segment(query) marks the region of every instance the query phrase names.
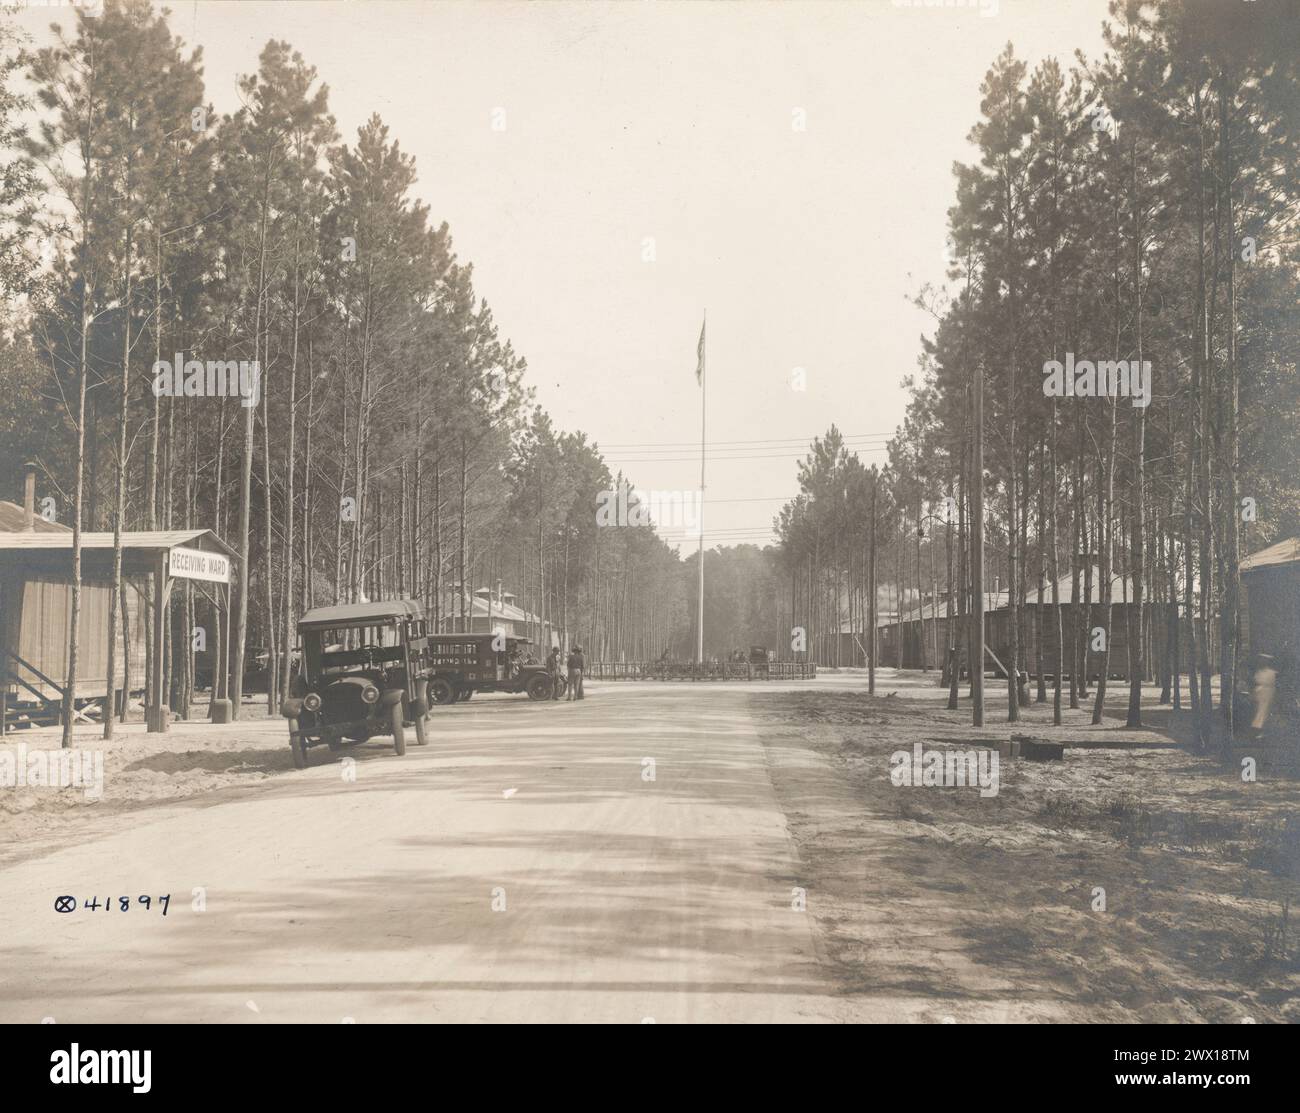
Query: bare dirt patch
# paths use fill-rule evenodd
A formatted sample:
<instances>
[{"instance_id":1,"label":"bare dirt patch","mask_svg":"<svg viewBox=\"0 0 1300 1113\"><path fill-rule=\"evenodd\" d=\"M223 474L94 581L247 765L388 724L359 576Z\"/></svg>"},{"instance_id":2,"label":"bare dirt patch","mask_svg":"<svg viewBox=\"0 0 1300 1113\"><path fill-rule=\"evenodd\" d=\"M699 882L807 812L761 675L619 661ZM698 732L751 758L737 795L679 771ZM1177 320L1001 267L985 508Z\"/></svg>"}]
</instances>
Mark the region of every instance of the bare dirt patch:
<instances>
[{"instance_id":1,"label":"bare dirt patch","mask_svg":"<svg viewBox=\"0 0 1300 1113\"><path fill-rule=\"evenodd\" d=\"M905 675L879 685L876 698L849 691L753 692L748 703L762 734L775 784L807 874L808 904L844 993L867 1008L886 1001L908 1019L1190 1022L1300 1021L1300 951L1294 907L1300 887L1300 785L1262 754L1258 781L1245 784L1239 770L1172 746L1170 733L1124 730L1114 718L1092 728L1086 711L1066 712L1066 725L1052 728L1050 704L1030 706L1019 725L1008 724L996 691L983 730L971 728L969 702L948 713L941 692ZM999 794L985 799L976 788L906 787L891 784L889 756L918 742L930 747L994 745L1017 731L1072 742L1059 762L1001 758Z\"/></svg>"},{"instance_id":2,"label":"bare dirt patch","mask_svg":"<svg viewBox=\"0 0 1300 1113\"><path fill-rule=\"evenodd\" d=\"M174 722L166 733L146 734L143 722L120 724L111 743L103 741L99 725L79 725L74 732L73 750L98 756L102 772L102 792L94 788L21 785L0 787L0 863L31 857L45 850L86 838L113 816L178 803L209 793L259 785L280 774L292 773L293 767L282 719L266 717L265 707L244 706L241 722L217 726L204 721ZM58 729L44 728L7 734L1 747L19 762L38 750L59 751L61 739Z\"/></svg>"}]
</instances>

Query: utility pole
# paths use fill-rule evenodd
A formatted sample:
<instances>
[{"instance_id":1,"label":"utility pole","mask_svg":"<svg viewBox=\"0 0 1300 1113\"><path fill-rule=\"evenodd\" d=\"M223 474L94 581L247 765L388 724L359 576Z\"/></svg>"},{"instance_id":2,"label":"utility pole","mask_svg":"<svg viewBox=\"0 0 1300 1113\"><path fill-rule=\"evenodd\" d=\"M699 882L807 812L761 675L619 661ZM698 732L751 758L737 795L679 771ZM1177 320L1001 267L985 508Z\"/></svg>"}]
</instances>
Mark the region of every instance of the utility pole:
<instances>
[{"instance_id":1,"label":"utility pole","mask_svg":"<svg viewBox=\"0 0 1300 1113\"><path fill-rule=\"evenodd\" d=\"M877 468L873 464L871 490L868 565L869 616L868 621L868 661L869 695L874 696L877 641L876 543L876 517L878 474Z\"/></svg>"},{"instance_id":2,"label":"utility pole","mask_svg":"<svg viewBox=\"0 0 1300 1113\"><path fill-rule=\"evenodd\" d=\"M706 338L705 334L707 317L705 313L698 348L698 362L697 369L699 382L701 389L701 471L700 494L700 535L698 559L697 644L696 660L701 666L704 661L704 562L705 546L704 523L705 477L706 384Z\"/></svg>"},{"instance_id":3,"label":"utility pole","mask_svg":"<svg viewBox=\"0 0 1300 1113\"><path fill-rule=\"evenodd\" d=\"M918 499L918 513L916 537L916 564L918 593L917 594L918 605L917 618L918 646L922 671L928 671L929 667L925 641L924 590L924 576L922 560L921 544L924 533L924 503Z\"/></svg>"},{"instance_id":4,"label":"utility pole","mask_svg":"<svg viewBox=\"0 0 1300 1113\"><path fill-rule=\"evenodd\" d=\"M976 601L973 618L972 658L970 663L973 716L973 725L979 727L984 724L984 678L983 674L985 635L984 558L984 489L983 368L982 361L976 360L974 376L973 405L974 444L972 465L971 552L973 595Z\"/></svg>"}]
</instances>

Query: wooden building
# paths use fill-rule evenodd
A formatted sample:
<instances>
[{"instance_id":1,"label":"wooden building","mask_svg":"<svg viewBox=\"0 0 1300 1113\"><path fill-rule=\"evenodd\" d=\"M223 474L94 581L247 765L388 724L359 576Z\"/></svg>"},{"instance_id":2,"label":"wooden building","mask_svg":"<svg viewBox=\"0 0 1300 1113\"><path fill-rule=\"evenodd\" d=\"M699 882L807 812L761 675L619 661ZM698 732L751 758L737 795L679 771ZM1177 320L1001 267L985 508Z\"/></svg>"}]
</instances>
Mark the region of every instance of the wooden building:
<instances>
[{"instance_id":1,"label":"wooden building","mask_svg":"<svg viewBox=\"0 0 1300 1113\"><path fill-rule=\"evenodd\" d=\"M1112 582L1109 624L1102 601L1099 569L1092 567L1090 590L1085 599L1083 571L1079 575L1079 600L1076 606L1071 575L1061 577L1058 586L1065 642L1064 675L1071 674L1082 635L1099 627L1108 627L1110 677L1128 679L1130 639L1146 636L1147 671L1159 676L1166 653L1168 624L1177 618L1179 629L1180 664L1184 672L1188 666L1186 621L1177 604L1144 601L1141 616L1133 600L1132 580L1116 576ZM898 664L900 640L903 669L940 668L950 639L949 621L957 623L956 643L963 646L966 634L959 619L947 619L947 600L940 597L935 608L929 599L903 614L902 621L883 621L879 629L880 665L891 667ZM1020 614L1020 668L1035 678L1041 670L1046 677L1055 675L1057 636L1053 591L1047 584L1041 598L1037 589L1028 591ZM1011 614L1006 591L985 594L986 655L983 667L995 675L1005 675L1012 637ZM1085 657L1089 683L1098 679L1103 656L1090 650Z\"/></svg>"},{"instance_id":2,"label":"wooden building","mask_svg":"<svg viewBox=\"0 0 1300 1113\"><path fill-rule=\"evenodd\" d=\"M1275 656L1285 652L1294 657L1300 645L1300 538L1292 538L1275 544L1244 559L1240 565L1243 589L1242 619L1244 644L1251 657L1263 654Z\"/></svg>"},{"instance_id":3,"label":"wooden building","mask_svg":"<svg viewBox=\"0 0 1300 1113\"><path fill-rule=\"evenodd\" d=\"M113 677L108 677L108 631L115 538L111 532L81 533L81 586L77 679L73 715L83 720L102 711L107 701L147 692L150 729L165 729L163 662L155 660L155 676L146 677L145 623L152 623L155 641L162 642L171 584L176 578L228 585L234 552L207 529L123 532L121 540L125 610L120 612L129 651L124 653L119 639ZM57 722L66 701L73 584L72 529L35 514L34 470L29 466L24 489L24 506L0 501L0 733L14 726ZM161 586L165 605L155 610L148 602L149 592Z\"/></svg>"},{"instance_id":4,"label":"wooden building","mask_svg":"<svg viewBox=\"0 0 1300 1113\"><path fill-rule=\"evenodd\" d=\"M551 645L560 643L562 632L554 628L550 621L545 621L517 604L514 593L482 587L471 595L467 593L461 598L457 598L457 585L453 584L445 598L439 625L439 632L461 632L467 623L469 632L478 633L501 632L510 637L526 638L538 643L543 654L549 651Z\"/></svg>"},{"instance_id":5,"label":"wooden building","mask_svg":"<svg viewBox=\"0 0 1300 1113\"><path fill-rule=\"evenodd\" d=\"M1110 678L1128 680L1131 662L1130 646L1145 637L1145 673L1158 676L1166 645L1168 624L1179 616L1179 605L1144 600L1140 611L1133 599L1132 578L1117 576L1112 580L1110 610L1103 604L1099 570L1093 567L1090 592L1084 597L1084 577L1080 572L1078 605L1073 595L1071 576L1062 577L1058 584L1059 601L1062 606L1061 626L1065 641L1063 676L1071 674L1080 644L1084 646L1085 673L1089 684L1099 680L1103 661L1108 660ZM1036 678L1040 670L1047 676L1054 676L1058 643L1052 588L1047 585L1041 599L1037 590L1027 592L1021 615L1021 669ZM987 616L986 633L988 647L1003 663L1010 657L1011 631L1009 607L1003 607ZM1093 631L1105 628L1109 649L1109 658L1091 648ZM1180 630L1180 655L1185 672L1188 640L1185 630ZM1004 668L994 665L995 672L1004 673Z\"/></svg>"},{"instance_id":6,"label":"wooden building","mask_svg":"<svg viewBox=\"0 0 1300 1113\"><path fill-rule=\"evenodd\" d=\"M964 622L955 616L949 620L947 592L935 600L927 597L903 613L901 622L889 616L882 616L878 622L879 664L886 667L899 667L901 642L901 667L905 669L941 668L950 642L950 625L955 624L958 645L965 639ZM989 613L1006 600L1006 592L986 592L984 598Z\"/></svg>"},{"instance_id":7,"label":"wooden building","mask_svg":"<svg viewBox=\"0 0 1300 1113\"><path fill-rule=\"evenodd\" d=\"M71 612L71 586L63 576L30 560L0 555L0 677L0 695L17 714L34 713L39 721L50 704L60 704L64 694L61 682L66 673ZM113 688L120 691L128 675L133 679L132 687L143 688L145 661L142 617L145 607L135 584L128 584L126 593L129 660L119 650ZM0 500L0 547L7 539L28 534L71 539L71 529L35 514L34 491L26 506ZM103 699L108 691L106 637L80 641L78 692L87 699ZM108 583L83 582L80 622L83 630L107 630L110 589Z\"/></svg>"}]
</instances>

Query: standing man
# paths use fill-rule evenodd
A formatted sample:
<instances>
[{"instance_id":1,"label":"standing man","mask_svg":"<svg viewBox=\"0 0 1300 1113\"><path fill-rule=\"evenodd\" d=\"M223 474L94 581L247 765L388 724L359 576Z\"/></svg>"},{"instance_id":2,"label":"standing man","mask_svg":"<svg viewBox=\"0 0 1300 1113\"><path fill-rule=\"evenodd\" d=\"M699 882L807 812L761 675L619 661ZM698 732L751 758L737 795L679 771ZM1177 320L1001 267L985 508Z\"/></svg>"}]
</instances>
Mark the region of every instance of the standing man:
<instances>
[{"instance_id":1,"label":"standing man","mask_svg":"<svg viewBox=\"0 0 1300 1113\"><path fill-rule=\"evenodd\" d=\"M581 647L575 644L567 659L568 683L568 701L582 698L581 684L583 661Z\"/></svg>"},{"instance_id":2,"label":"standing man","mask_svg":"<svg viewBox=\"0 0 1300 1113\"><path fill-rule=\"evenodd\" d=\"M1276 693L1276 684L1278 673L1272 655L1262 653L1257 655L1257 665L1254 675L1254 695L1255 713L1251 726L1256 735L1262 731L1267 721Z\"/></svg>"},{"instance_id":3,"label":"standing man","mask_svg":"<svg viewBox=\"0 0 1300 1113\"><path fill-rule=\"evenodd\" d=\"M547 669L552 679L552 700L559 700L560 671L559 666L559 646L553 645L548 656Z\"/></svg>"},{"instance_id":4,"label":"standing man","mask_svg":"<svg viewBox=\"0 0 1300 1113\"><path fill-rule=\"evenodd\" d=\"M1254 693L1255 713L1251 726L1257 736L1262 733L1271 716L1284 720L1295 715L1295 664L1289 641L1285 641L1277 654L1261 653L1256 655L1256 669L1254 675Z\"/></svg>"}]
</instances>

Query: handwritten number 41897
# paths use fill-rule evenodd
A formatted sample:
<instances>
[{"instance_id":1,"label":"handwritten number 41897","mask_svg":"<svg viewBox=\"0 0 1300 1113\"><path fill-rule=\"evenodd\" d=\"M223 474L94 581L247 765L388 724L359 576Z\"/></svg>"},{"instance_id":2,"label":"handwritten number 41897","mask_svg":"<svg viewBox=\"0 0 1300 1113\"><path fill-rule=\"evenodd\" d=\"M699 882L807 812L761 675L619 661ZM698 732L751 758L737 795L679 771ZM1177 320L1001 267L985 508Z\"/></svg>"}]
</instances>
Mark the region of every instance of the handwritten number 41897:
<instances>
[{"instance_id":1,"label":"handwritten number 41897","mask_svg":"<svg viewBox=\"0 0 1300 1113\"><path fill-rule=\"evenodd\" d=\"M96 896L83 901L81 907L90 911L96 911L102 908L107 911L115 909L123 912L130 911L133 906L131 898L126 896L105 898L103 905ZM61 895L55 898L54 911L61 913L71 913L76 911L78 907L76 897L68 895ZM134 906L149 910L154 905L154 898L143 894L135 899ZM157 897L157 903L164 917L166 916L170 900L170 894Z\"/></svg>"}]
</instances>

